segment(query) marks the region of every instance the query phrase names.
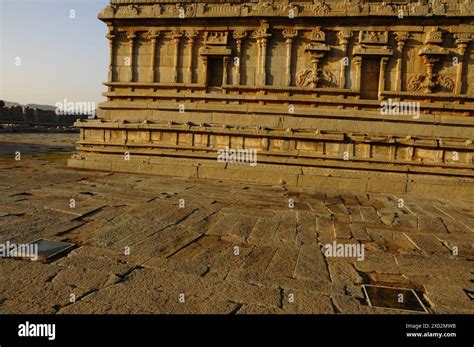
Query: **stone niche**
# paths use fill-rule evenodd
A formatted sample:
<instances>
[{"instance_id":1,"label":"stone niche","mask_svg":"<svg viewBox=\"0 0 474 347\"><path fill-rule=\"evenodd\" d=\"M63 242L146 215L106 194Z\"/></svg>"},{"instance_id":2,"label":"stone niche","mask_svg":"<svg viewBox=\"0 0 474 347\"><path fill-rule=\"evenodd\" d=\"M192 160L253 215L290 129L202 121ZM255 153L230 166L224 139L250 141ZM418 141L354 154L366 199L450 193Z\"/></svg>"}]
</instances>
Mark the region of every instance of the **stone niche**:
<instances>
[{"instance_id":1,"label":"stone niche","mask_svg":"<svg viewBox=\"0 0 474 347\"><path fill-rule=\"evenodd\" d=\"M100 106L97 119L77 122L81 134L76 153L69 162L72 167L91 168L291 185L316 186L327 184L358 190L389 190L406 193L424 189L431 194L443 192L441 188L429 189L429 184L416 182L440 182L447 187L460 186L473 187L474 92L473 5L468 1L312 1L146 1L114 0L98 16L108 26L109 64L106 99ZM227 148L237 150L257 150L258 166L217 162L219 151ZM122 160L124 152L130 153L129 161Z\"/></svg>"}]
</instances>

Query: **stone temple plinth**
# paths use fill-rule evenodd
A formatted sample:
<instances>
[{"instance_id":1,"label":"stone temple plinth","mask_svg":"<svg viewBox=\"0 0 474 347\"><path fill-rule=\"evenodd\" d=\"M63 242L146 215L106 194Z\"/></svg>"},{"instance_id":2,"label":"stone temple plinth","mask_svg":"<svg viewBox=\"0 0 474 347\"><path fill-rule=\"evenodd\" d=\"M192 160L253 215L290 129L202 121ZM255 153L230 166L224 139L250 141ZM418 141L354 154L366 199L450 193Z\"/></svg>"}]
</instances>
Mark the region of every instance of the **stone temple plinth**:
<instances>
[{"instance_id":1,"label":"stone temple plinth","mask_svg":"<svg viewBox=\"0 0 474 347\"><path fill-rule=\"evenodd\" d=\"M100 105L97 119L76 122L81 131L76 154L68 161L71 167L309 187L335 188L362 191L465 197L474 194L474 56L471 42L474 34L474 2L460 0L432 1L277 1L242 1L232 0L191 1L113 0L98 16L108 27L110 61L105 102ZM224 150L232 153L250 151L257 152L256 165L218 160L219 153Z\"/></svg>"}]
</instances>

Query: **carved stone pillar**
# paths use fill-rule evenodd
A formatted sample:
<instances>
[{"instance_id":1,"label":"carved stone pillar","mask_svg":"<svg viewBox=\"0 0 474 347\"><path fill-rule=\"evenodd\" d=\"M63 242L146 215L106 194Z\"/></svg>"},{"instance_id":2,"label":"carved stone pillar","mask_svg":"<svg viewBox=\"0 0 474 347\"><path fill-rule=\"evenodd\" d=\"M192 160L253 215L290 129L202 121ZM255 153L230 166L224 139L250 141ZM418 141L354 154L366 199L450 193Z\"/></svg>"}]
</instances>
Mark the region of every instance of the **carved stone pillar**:
<instances>
[{"instance_id":1,"label":"carved stone pillar","mask_svg":"<svg viewBox=\"0 0 474 347\"><path fill-rule=\"evenodd\" d=\"M201 80L201 84L205 85L207 80L208 59L208 57L204 55L202 55L202 69Z\"/></svg>"},{"instance_id":2,"label":"carved stone pillar","mask_svg":"<svg viewBox=\"0 0 474 347\"><path fill-rule=\"evenodd\" d=\"M114 82L113 79L114 63L113 65L114 53L114 40L116 37L113 27L109 27L109 31L106 36L109 42L109 62L108 77L108 81L110 82Z\"/></svg>"},{"instance_id":3,"label":"carved stone pillar","mask_svg":"<svg viewBox=\"0 0 474 347\"><path fill-rule=\"evenodd\" d=\"M246 37L247 36L247 32L243 30L237 30L233 32L233 36L236 41L237 49L237 64L234 64L234 84L240 85L241 83L241 73L242 47L243 41Z\"/></svg>"},{"instance_id":4,"label":"carved stone pillar","mask_svg":"<svg viewBox=\"0 0 474 347\"><path fill-rule=\"evenodd\" d=\"M456 34L455 36L458 49L458 58L456 76L455 87L455 91L454 89L455 94L462 94L463 86L463 78L464 66L465 56L466 50L470 42L470 35L466 34Z\"/></svg>"},{"instance_id":5,"label":"carved stone pillar","mask_svg":"<svg viewBox=\"0 0 474 347\"><path fill-rule=\"evenodd\" d=\"M359 92L360 92L361 84L361 78L362 62L362 58L359 56L358 56L353 59L353 60L355 68L354 82L353 89L354 91Z\"/></svg>"},{"instance_id":6,"label":"carved stone pillar","mask_svg":"<svg viewBox=\"0 0 474 347\"><path fill-rule=\"evenodd\" d=\"M260 81L260 85L264 86L265 84L266 86L266 67L267 47L267 43L268 41L266 37L265 37L261 39L261 62Z\"/></svg>"},{"instance_id":7,"label":"carved stone pillar","mask_svg":"<svg viewBox=\"0 0 474 347\"><path fill-rule=\"evenodd\" d=\"M380 67L379 85L378 92L378 96L380 100L381 98L381 94L385 89L385 82L386 68L388 61L389 58L387 57L383 57L381 58Z\"/></svg>"},{"instance_id":8,"label":"carved stone pillar","mask_svg":"<svg viewBox=\"0 0 474 347\"><path fill-rule=\"evenodd\" d=\"M258 51L258 55L257 62L258 60L257 73L257 85L262 85L262 86L266 84L266 66L267 44L268 38L272 35L267 33L269 26L268 21L261 21L261 27L253 33L254 36L257 40L259 50Z\"/></svg>"},{"instance_id":9,"label":"carved stone pillar","mask_svg":"<svg viewBox=\"0 0 474 347\"><path fill-rule=\"evenodd\" d=\"M155 30L150 30L150 31L146 33L145 37L149 40L150 44L151 55L150 56L150 72L149 81L152 83L157 82L155 81L156 61L156 46L157 40L160 36L160 32Z\"/></svg>"},{"instance_id":10,"label":"carved stone pillar","mask_svg":"<svg viewBox=\"0 0 474 347\"><path fill-rule=\"evenodd\" d=\"M187 82L189 83L193 83L193 75L192 71L193 67L193 48L195 40L197 36L197 32L193 30L186 32L186 36L188 45L188 54L187 75Z\"/></svg>"},{"instance_id":11,"label":"carved stone pillar","mask_svg":"<svg viewBox=\"0 0 474 347\"><path fill-rule=\"evenodd\" d=\"M291 80L292 58L292 52L293 42L296 37L297 37L298 31L294 29L286 29L283 31L283 35L286 40L287 55L286 64L286 72L285 83L287 86L291 86Z\"/></svg>"},{"instance_id":12,"label":"carved stone pillar","mask_svg":"<svg viewBox=\"0 0 474 347\"><path fill-rule=\"evenodd\" d=\"M402 89L402 74L403 52L405 44L405 43L409 37L409 33L405 32L396 32L395 35L395 39L397 42L397 48L398 54L396 66L396 77L395 90L397 91L401 91Z\"/></svg>"},{"instance_id":13,"label":"carved stone pillar","mask_svg":"<svg viewBox=\"0 0 474 347\"><path fill-rule=\"evenodd\" d=\"M182 33L179 31L174 31L171 33L171 37L173 41L174 47L173 69L173 79L172 79L174 83L178 83L178 68L179 54L179 50L180 38L182 37Z\"/></svg>"},{"instance_id":14,"label":"carved stone pillar","mask_svg":"<svg viewBox=\"0 0 474 347\"><path fill-rule=\"evenodd\" d=\"M229 58L228 56L224 56L223 59L223 79L222 83L223 85L227 85L228 83L228 70Z\"/></svg>"},{"instance_id":15,"label":"carved stone pillar","mask_svg":"<svg viewBox=\"0 0 474 347\"><path fill-rule=\"evenodd\" d=\"M347 50L348 44L353 35L352 31L344 30L339 32L338 32L337 36L342 47L343 57L341 69L340 74L340 80L339 87L341 88L345 88L346 84L346 78L347 68L348 64L346 64L346 59L348 59Z\"/></svg>"},{"instance_id":16,"label":"carved stone pillar","mask_svg":"<svg viewBox=\"0 0 474 347\"><path fill-rule=\"evenodd\" d=\"M134 58L134 44L136 36L136 33L134 29L128 29L126 33L127 38L129 43L129 48L128 67L129 65L127 81L132 83L134 75L133 77Z\"/></svg>"}]
</instances>

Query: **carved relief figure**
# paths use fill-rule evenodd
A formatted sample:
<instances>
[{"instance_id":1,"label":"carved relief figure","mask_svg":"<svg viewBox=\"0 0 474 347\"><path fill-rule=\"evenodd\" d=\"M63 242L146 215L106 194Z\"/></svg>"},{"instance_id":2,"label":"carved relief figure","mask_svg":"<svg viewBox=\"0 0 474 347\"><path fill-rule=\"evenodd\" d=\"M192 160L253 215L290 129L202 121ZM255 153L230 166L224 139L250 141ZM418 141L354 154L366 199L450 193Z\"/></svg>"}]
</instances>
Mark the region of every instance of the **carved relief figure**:
<instances>
[{"instance_id":1,"label":"carved relief figure","mask_svg":"<svg viewBox=\"0 0 474 347\"><path fill-rule=\"evenodd\" d=\"M324 2L326 1L322 0L314 0L313 3L313 13L319 15L325 15L329 13L331 9L329 5Z\"/></svg>"},{"instance_id":2,"label":"carved relief figure","mask_svg":"<svg viewBox=\"0 0 474 347\"><path fill-rule=\"evenodd\" d=\"M316 86L321 82L324 86L331 87L337 87L337 81L335 75L331 71L324 69L318 69L316 72L312 69L303 69L297 73L296 78L296 85L301 87Z\"/></svg>"}]
</instances>

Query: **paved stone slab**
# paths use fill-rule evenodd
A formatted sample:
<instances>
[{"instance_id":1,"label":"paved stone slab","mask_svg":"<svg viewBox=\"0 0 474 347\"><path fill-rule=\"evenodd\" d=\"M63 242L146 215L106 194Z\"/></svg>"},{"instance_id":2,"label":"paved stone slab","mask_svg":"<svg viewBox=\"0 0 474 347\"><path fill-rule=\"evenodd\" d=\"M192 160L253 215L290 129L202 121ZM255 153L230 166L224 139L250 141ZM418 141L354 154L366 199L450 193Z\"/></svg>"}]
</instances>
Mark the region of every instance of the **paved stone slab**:
<instances>
[{"instance_id":1,"label":"paved stone slab","mask_svg":"<svg viewBox=\"0 0 474 347\"><path fill-rule=\"evenodd\" d=\"M48 153L16 162L9 158L0 158L0 242L29 242L41 237L73 242L79 246L66 256L47 264L0 258L0 313L220 313L224 314L269 313L401 313L397 311L368 307L361 289L363 283L410 287L422 292L431 313L471 313L474 248L474 205L471 201L343 192L320 188L296 190L281 186L268 186L131 174L71 170L65 167L66 156ZM365 252L363 262L349 256L324 257L323 246L334 242L341 245L363 245ZM64 206L71 195L84 209L71 213ZM292 197L296 202L295 208L289 208L288 201ZM406 205L401 209L397 205L401 197ZM185 295L185 302L180 302L180 293ZM77 302L69 301L72 293ZM295 300L290 304L290 293Z\"/></svg>"}]
</instances>

